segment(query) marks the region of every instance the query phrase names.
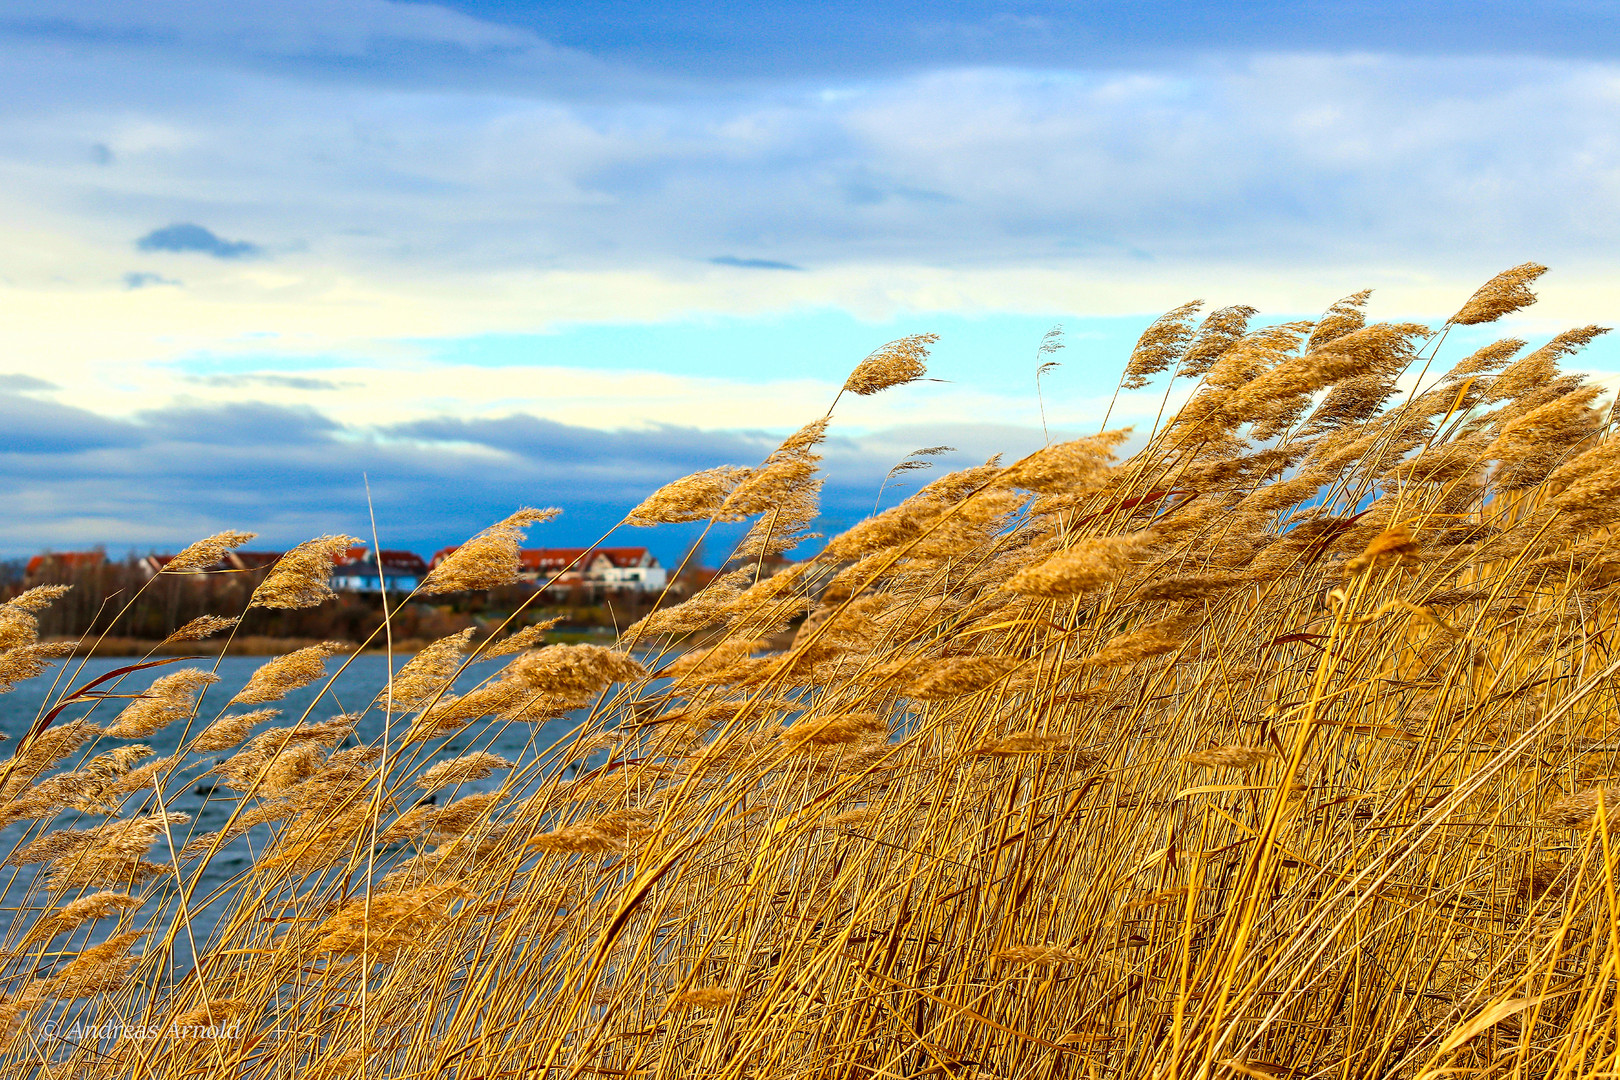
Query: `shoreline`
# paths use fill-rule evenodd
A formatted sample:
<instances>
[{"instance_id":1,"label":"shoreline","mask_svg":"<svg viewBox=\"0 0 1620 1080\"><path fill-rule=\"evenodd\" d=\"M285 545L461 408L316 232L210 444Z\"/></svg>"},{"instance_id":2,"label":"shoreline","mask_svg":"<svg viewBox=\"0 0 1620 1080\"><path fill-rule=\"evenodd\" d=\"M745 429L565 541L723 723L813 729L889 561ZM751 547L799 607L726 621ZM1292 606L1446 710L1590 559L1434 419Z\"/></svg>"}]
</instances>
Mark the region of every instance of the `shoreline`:
<instances>
[{"instance_id":1,"label":"shoreline","mask_svg":"<svg viewBox=\"0 0 1620 1080\"><path fill-rule=\"evenodd\" d=\"M185 641L163 644L156 640L111 636L98 640L90 635L82 640L72 656L79 658L93 655L98 657L189 656L218 656L229 646L229 654L240 656L276 656L334 639L312 638L285 638L251 635L230 639L223 635L218 638L200 641ZM611 630L604 628L548 632L545 636L546 643L609 642L614 638ZM392 652L402 655L416 653L432 642L428 639L407 638L394 641ZM367 654L385 654L389 649L375 643L361 651ZM351 651L358 648L359 642L342 642ZM51 637L47 641L70 641L75 639L64 637Z\"/></svg>"}]
</instances>

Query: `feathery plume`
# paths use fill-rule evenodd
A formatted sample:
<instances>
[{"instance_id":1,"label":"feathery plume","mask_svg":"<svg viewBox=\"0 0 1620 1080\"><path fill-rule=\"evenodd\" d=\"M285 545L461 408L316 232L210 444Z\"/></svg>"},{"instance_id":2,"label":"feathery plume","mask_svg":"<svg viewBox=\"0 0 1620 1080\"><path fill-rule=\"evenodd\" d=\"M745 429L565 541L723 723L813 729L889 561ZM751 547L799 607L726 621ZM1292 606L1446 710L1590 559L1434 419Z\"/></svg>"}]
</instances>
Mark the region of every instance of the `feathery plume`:
<instances>
[{"instance_id":1,"label":"feathery plume","mask_svg":"<svg viewBox=\"0 0 1620 1080\"><path fill-rule=\"evenodd\" d=\"M17 683L36 677L54 660L72 656L80 643L76 641L27 644L8 649L0 653L0 693L8 691Z\"/></svg>"},{"instance_id":2,"label":"feathery plume","mask_svg":"<svg viewBox=\"0 0 1620 1080\"><path fill-rule=\"evenodd\" d=\"M513 632L503 639L487 646L479 655L480 659L486 660L516 654L537 646L545 633L562 621L562 616L554 616Z\"/></svg>"},{"instance_id":3,"label":"feathery plume","mask_svg":"<svg viewBox=\"0 0 1620 1080\"><path fill-rule=\"evenodd\" d=\"M1559 333L1547 343L1508 366L1492 383L1487 396L1489 400L1498 401L1514 398L1548 385L1557 377L1559 360L1578 352L1597 337L1608 332L1609 328L1591 325Z\"/></svg>"},{"instance_id":4,"label":"feathery plume","mask_svg":"<svg viewBox=\"0 0 1620 1080\"><path fill-rule=\"evenodd\" d=\"M824 440L828 419L822 418L795 432L767 457L760 467L742 479L727 497L714 516L719 521L738 521L779 507L789 497L810 487L820 458L813 449Z\"/></svg>"},{"instance_id":5,"label":"feathery plume","mask_svg":"<svg viewBox=\"0 0 1620 1080\"><path fill-rule=\"evenodd\" d=\"M1491 373L1510 362L1513 357L1526 346L1527 342L1521 339L1502 339L1479 349L1454 365L1448 373L1448 380L1455 381L1466 376Z\"/></svg>"},{"instance_id":6,"label":"feathery plume","mask_svg":"<svg viewBox=\"0 0 1620 1080\"><path fill-rule=\"evenodd\" d=\"M1006 468L998 478L999 484L1032 492L1053 494L1084 490L1100 486L1114 457L1112 450L1128 438L1130 429L1120 429L1043 448Z\"/></svg>"},{"instance_id":7,"label":"feathery plume","mask_svg":"<svg viewBox=\"0 0 1620 1080\"><path fill-rule=\"evenodd\" d=\"M734 489L751 475L753 470L744 467L727 465L704 470L681 478L659 488L634 508L626 518L626 524L639 527L704 520L717 514Z\"/></svg>"},{"instance_id":8,"label":"feathery plume","mask_svg":"<svg viewBox=\"0 0 1620 1080\"><path fill-rule=\"evenodd\" d=\"M1192 322L1203 303L1202 299L1183 304L1156 319L1139 338L1128 361L1121 384L1122 389L1139 389L1147 385L1152 375L1165 371L1182 356L1195 335Z\"/></svg>"},{"instance_id":9,"label":"feathery plume","mask_svg":"<svg viewBox=\"0 0 1620 1080\"><path fill-rule=\"evenodd\" d=\"M198 571L214 567L225 553L255 538L256 533L228 530L191 543L164 565L161 572L174 574Z\"/></svg>"},{"instance_id":10,"label":"feathery plume","mask_svg":"<svg viewBox=\"0 0 1620 1080\"><path fill-rule=\"evenodd\" d=\"M328 582L335 564L358 539L344 535L326 535L304 542L282 556L252 595L249 606L279 609L297 609L318 606L335 595Z\"/></svg>"},{"instance_id":11,"label":"feathery plume","mask_svg":"<svg viewBox=\"0 0 1620 1080\"><path fill-rule=\"evenodd\" d=\"M603 646L578 644L549 646L518 658L507 666L510 677L534 689L562 700L582 704L611 683L637 680L647 676L646 669L629 655Z\"/></svg>"},{"instance_id":12,"label":"feathery plume","mask_svg":"<svg viewBox=\"0 0 1620 1080\"><path fill-rule=\"evenodd\" d=\"M706 628L718 621L742 592L744 583L752 580L756 574L752 567L744 567L720 575L701 590L682 603L653 611L627 629L622 639L633 642L656 636L689 634Z\"/></svg>"},{"instance_id":13,"label":"feathery plume","mask_svg":"<svg viewBox=\"0 0 1620 1080\"><path fill-rule=\"evenodd\" d=\"M1190 625L1186 618L1174 617L1146 625L1137 630L1115 636L1105 643L1099 651L1086 659L1083 664L1096 667L1122 666L1175 651L1185 644Z\"/></svg>"},{"instance_id":14,"label":"feathery plume","mask_svg":"<svg viewBox=\"0 0 1620 1080\"><path fill-rule=\"evenodd\" d=\"M558 508L522 508L455 549L423 579L418 591L426 595L497 588L517 580L521 570L519 547L529 527L552 520L562 512Z\"/></svg>"},{"instance_id":15,"label":"feathery plume","mask_svg":"<svg viewBox=\"0 0 1620 1080\"><path fill-rule=\"evenodd\" d=\"M929 349L938 339L938 334L926 333L912 335L890 342L867 356L850 374L842 390L862 396L867 396L891 387L917 381L925 376Z\"/></svg>"},{"instance_id":16,"label":"feathery plume","mask_svg":"<svg viewBox=\"0 0 1620 1080\"><path fill-rule=\"evenodd\" d=\"M1231 348L1246 335L1249 320L1257 313L1257 309L1243 305L1235 305L1213 310L1204 320L1181 359L1179 371L1184 377L1198 377L1204 375Z\"/></svg>"},{"instance_id":17,"label":"feathery plume","mask_svg":"<svg viewBox=\"0 0 1620 1080\"><path fill-rule=\"evenodd\" d=\"M1351 332L1362 329L1365 325L1365 308L1373 291L1369 289L1357 292L1334 303L1317 322L1306 342L1306 352L1311 351Z\"/></svg>"},{"instance_id":18,"label":"feathery plume","mask_svg":"<svg viewBox=\"0 0 1620 1080\"><path fill-rule=\"evenodd\" d=\"M30 930L27 936L27 940L47 940L72 930L86 922L97 920L141 906L140 899L121 893L103 891L80 897L65 904L41 918Z\"/></svg>"},{"instance_id":19,"label":"feathery plume","mask_svg":"<svg viewBox=\"0 0 1620 1080\"><path fill-rule=\"evenodd\" d=\"M1455 315L1448 320L1448 324L1461 325L1473 325L1491 322L1535 303L1537 298L1529 286L1548 269L1532 261L1514 267L1497 275L1478 289Z\"/></svg>"},{"instance_id":20,"label":"feathery plume","mask_svg":"<svg viewBox=\"0 0 1620 1080\"><path fill-rule=\"evenodd\" d=\"M1308 405L1302 398L1336 382L1353 376L1374 375L1392 378L1408 365L1415 353L1417 339L1430 333L1422 324L1394 324L1380 323L1342 334L1304 355L1286 357L1236 390L1226 407L1230 413L1251 420L1272 419ZM1273 432L1259 434L1265 437Z\"/></svg>"},{"instance_id":21,"label":"feathery plume","mask_svg":"<svg viewBox=\"0 0 1620 1080\"><path fill-rule=\"evenodd\" d=\"M715 986L708 986L691 989L675 996L671 1003L672 1007L686 1007L704 1009L719 1009L731 1004L742 995L737 991Z\"/></svg>"},{"instance_id":22,"label":"feathery plume","mask_svg":"<svg viewBox=\"0 0 1620 1080\"><path fill-rule=\"evenodd\" d=\"M455 902L469 896L466 888L458 883L430 886L406 892L384 892L350 901L336 914L320 925L316 949L339 955L364 955L373 962L385 963L395 959L400 953L423 946L427 935L447 918Z\"/></svg>"},{"instance_id":23,"label":"feathery plume","mask_svg":"<svg viewBox=\"0 0 1620 1080\"><path fill-rule=\"evenodd\" d=\"M1038 564L1019 571L1006 581L1001 588L1020 594L1051 598L1079 595L1101 588L1116 580L1131 567L1134 557L1152 542L1151 533L1139 532L1127 535L1086 539Z\"/></svg>"},{"instance_id":24,"label":"feathery plume","mask_svg":"<svg viewBox=\"0 0 1620 1080\"><path fill-rule=\"evenodd\" d=\"M1225 573L1173 577L1148 585L1137 594L1138 599L1151 602L1173 602L1209 598L1220 595L1242 583L1244 579L1241 574Z\"/></svg>"},{"instance_id":25,"label":"feathery plume","mask_svg":"<svg viewBox=\"0 0 1620 1080\"><path fill-rule=\"evenodd\" d=\"M225 617L213 615L203 615L191 620L167 636L160 644L164 645L184 641L202 640L234 627L239 623L240 617Z\"/></svg>"},{"instance_id":26,"label":"feathery plume","mask_svg":"<svg viewBox=\"0 0 1620 1080\"><path fill-rule=\"evenodd\" d=\"M385 705L393 712L407 712L423 707L437 695L446 690L459 669L462 658L467 652L474 628L469 627L431 643L412 657L377 695L374 704Z\"/></svg>"},{"instance_id":27,"label":"feathery plume","mask_svg":"<svg viewBox=\"0 0 1620 1080\"><path fill-rule=\"evenodd\" d=\"M129 947L152 931L136 930L119 934L100 944L84 949L46 982L42 995L66 1000L87 997L116 990L124 985L131 970L139 962L139 958L128 956Z\"/></svg>"},{"instance_id":28,"label":"feathery plume","mask_svg":"<svg viewBox=\"0 0 1620 1080\"><path fill-rule=\"evenodd\" d=\"M1260 748L1238 745L1215 746L1183 755L1181 760L1189 764L1206 768L1230 768L1248 771L1273 756L1272 751Z\"/></svg>"},{"instance_id":29,"label":"feathery plume","mask_svg":"<svg viewBox=\"0 0 1620 1080\"><path fill-rule=\"evenodd\" d=\"M422 772L416 779L416 784L426 790L430 791L487 777L497 770L513 768L512 762L491 753L480 752L439 762Z\"/></svg>"},{"instance_id":30,"label":"feathery plume","mask_svg":"<svg viewBox=\"0 0 1620 1080\"><path fill-rule=\"evenodd\" d=\"M564 854L594 854L623 851L627 847L624 839L591 825L577 824L564 827L533 837L526 842L527 847L544 852Z\"/></svg>"},{"instance_id":31,"label":"feathery plume","mask_svg":"<svg viewBox=\"0 0 1620 1080\"><path fill-rule=\"evenodd\" d=\"M276 658L259 667L246 684L226 705L261 704L280 700L288 693L325 676L325 660L332 655L345 651L350 647L342 643L329 641L303 648Z\"/></svg>"},{"instance_id":32,"label":"feathery plume","mask_svg":"<svg viewBox=\"0 0 1620 1080\"><path fill-rule=\"evenodd\" d=\"M227 749L240 743L250 732L252 728L279 715L280 709L262 709L239 714L220 717L198 734L192 744L192 749L199 752L212 752Z\"/></svg>"},{"instance_id":33,"label":"feathery plume","mask_svg":"<svg viewBox=\"0 0 1620 1080\"><path fill-rule=\"evenodd\" d=\"M939 661L935 667L911 680L905 687L904 694L918 700L933 701L980 691L1003 679L1023 662L1017 658L1008 656L977 656L951 658Z\"/></svg>"},{"instance_id":34,"label":"feathery plume","mask_svg":"<svg viewBox=\"0 0 1620 1080\"><path fill-rule=\"evenodd\" d=\"M189 717L196 706L196 695L205 687L221 681L217 675L197 669L186 669L156 679L141 697L123 709L105 733L112 738L144 738L173 722Z\"/></svg>"},{"instance_id":35,"label":"feathery plume","mask_svg":"<svg viewBox=\"0 0 1620 1080\"><path fill-rule=\"evenodd\" d=\"M1333 431L1368 420L1379 412L1398 387L1393 378L1380 374L1362 374L1348 377L1336 383L1311 414L1309 420L1300 430L1301 436L1307 437Z\"/></svg>"},{"instance_id":36,"label":"feathery plume","mask_svg":"<svg viewBox=\"0 0 1620 1080\"><path fill-rule=\"evenodd\" d=\"M1409 527L1402 525L1395 525L1377 534L1368 544L1360 555L1346 562L1345 569L1348 574L1356 574L1372 568L1392 564L1403 565L1415 565L1418 561L1418 546Z\"/></svg>"},{"instance_id":37,"label":"feathery plume","mask_svg":"<svg viewBox=\"0 0 1620 1080\"><path fill-rule=\"evenodd\" d=\"M38 631L38 620L25 609L11 604L0 605L0 650L7 650L32 644L37 641Z\"/></svg>"},{"instance_id":38,"label":"feathery plume","mask_svg":"<svg viewBox=\"0 0 1620 1080\"><path fill-rule=\"evenodd\" d=\"M1082 950L1051 945L1021 945L1002 949L994 954L995 959L1010 963L1027 964L1044 967L1052 967L1067 963L1083 962L1088 958Z\"/></svg>"},{"instance_id":39,"label":"feathery plume","mask_svg":"<svg viewBox=\"0 0 1620 1080\"><path fill-rule=\"evenodd\" d=\"M861 741L887 729L882 719L875 712L848 712L800 719L783 730L782 737L788 749L794 752L819 750Z\"/></svg>"},{"instance_id":40,"label":"feathery plume","mask_svg":"<svg viewBox=\"0 0 1620 1080\"><path fill-rule=\"evenodd\" d=\"M1596 815L1600 798L1603 804L1607 821L1611 827L1620 823L1620 786L1600 785L1558 798L1548 805L1542 815L1543 820L1554 826L1573 828L1586 828L1591 825Z\"/></svg>"},{"instance_id":41,"label":"feathery plume","mask_svg":"<svg viewBox=\"0 0 1620 1080\"><path fill-rule=\"evenodd\" d=\"M1069 754L1076 750L1075 739L1066 735L1020 730L982 744L974 751L980 755L1002 757ZM1077 754L1079 766L1093 764L1098 760L1094 754Z\"/></svg>"},{"instance_id":42,"label":"feathery plume","mask_svg":"<svg viewBox=\"0 0 1620 1080\"><path fill-rule=\"evenodd\" d=\"M0 607L25 612L36 612L42 610L69 592L73 586L57 584L34 586L20 593Z\"/></svg>"}]
</instances>

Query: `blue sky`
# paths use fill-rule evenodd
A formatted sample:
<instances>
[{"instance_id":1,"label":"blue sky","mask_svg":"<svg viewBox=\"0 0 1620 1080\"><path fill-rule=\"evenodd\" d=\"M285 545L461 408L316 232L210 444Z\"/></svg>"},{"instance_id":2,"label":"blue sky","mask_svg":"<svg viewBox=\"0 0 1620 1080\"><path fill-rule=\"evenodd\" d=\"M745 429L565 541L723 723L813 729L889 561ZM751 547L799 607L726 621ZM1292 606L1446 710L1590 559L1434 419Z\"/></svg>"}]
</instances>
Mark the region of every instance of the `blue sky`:
<instances>
[{"instance_id":1,"label":"blue sky","mask_svg":"<svg viewBox=\"0 0 1620 1080\"><path fill-rule=\"evenodd\" d=\"M1043 441L1032 374L1040 335L1061 322L1069 344L1043 388L1054 433L1095 430L1131 341L1154 314L1192 298L1257 305L1269 318L1308 316L1355 289L1374 287L1374 317L1441 320L1491 273L1530 258L1550 264L1541 304L1506 330L1534 337L1580 322L1614 322L1620 221L1620 20L1612 3L1171 4L1167 3L397 3L390 0L150 0L144 4L24 0L0 10L0 477L12 496L0 528L0 555L92 544L162 550L222 528L252 528L277 545L329 530L365 531L367 475L386 543L431 551L526 503L566 508L535 542L587 543L651 486L697 467L758 459L783 433L820 414L848 370L869 350L906 332L940 332L932 382L840 406L828 457L830 526L859 516L887 467L918 445L957 445L954 464ZM1124 398L1115 416L1150 421L1161 389ZM1607 342L1582 361L1605 378L1620 362ZM667 558L685 537L639 533Z\"/></svg>"}]
</instances>

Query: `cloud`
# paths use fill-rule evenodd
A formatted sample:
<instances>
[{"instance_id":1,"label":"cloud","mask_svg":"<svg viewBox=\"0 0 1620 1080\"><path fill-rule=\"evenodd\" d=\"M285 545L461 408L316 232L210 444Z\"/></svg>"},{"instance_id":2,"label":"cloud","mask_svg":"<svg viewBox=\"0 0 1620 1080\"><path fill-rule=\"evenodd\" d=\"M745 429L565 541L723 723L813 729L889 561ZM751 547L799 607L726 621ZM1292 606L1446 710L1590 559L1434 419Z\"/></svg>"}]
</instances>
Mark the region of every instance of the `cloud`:
<instances>
[{"instance_id":1,"label":"cloud","mask_svg":"<svg viewBox=\"0 0 1620 1080\"><path fill-rule=\"evenodd\" d=\"M131 272L124 275L123 280L126 288L132 290L157 285L166 285L177 286L182 283L153 272Z\"/></svg>"},{"instance_id":2,"label":"cloud","mask_svg":"<svg viewBox=\"0 0 1620 1080\"><path fill-rule=\"evenodd\" d=\"M58 385L31 375L18 373L0 374L0 392L22 392L59 389Z\"/></svg>"},{"instance_id":3,"label":"cloud","mask_svg":"<svg viewBox=\"0 0 1620 1080\"><path fill-rule=\"evenodd\" d=\"M731 460L760 458L777 444L778 439L758 433L709 431L663 424L644 430L603 430L572 425L525 414L513 414L496 418L472 420L444 417L387 426L378 432L385 436L427 443L459 443L476 445L535 460L567 459L578 464L619 467L652 461L664 466L697 469Z\"/></svg>"},{"instance_id":4,"label":"cloud","mask_svg":"<svg viewBox=\"0 0 1620 1080\"><path fill-rule=\"evenodd\" d=\"M525 504L562 506L566 514L532 539L554 545L591 543L656 487L684 474L719 464L756 464L777 445L782 435L757 431L711 432L673 425L642 429L596 430L519 413L483 420L449 418L377 429L343 425L317 410L246 403L220 407L181 403L120 422L67 406L46 406L0 394L0 421L10 436L0 458L0 477L13 511L0 520L0 552L20 556L47 546L102 544L115 551L126 547L172 549L222 528L252 528L272 547L335 531L368 535L367 483L385 543L427 552L464 538ZM964 450L938 462L938 470L976 463L993 450L1019 454L1042 443L1039 431L1015 426L957 425L886 430L864 435L835 435L824 447L828 483L823 502L827 527L844 528L869 511L885 469L920 446L947 442ZM695 532L675 528L621 531L619 542L649 544L665 560L678 557ZM710 539L717 550L738 530L720 529ZM891 482L886 503L912 490Z\"/></svg>"},{"instance_id":5,"label":"cloud","mask_svg":"<svg viewBox=\"0 0 1620 1080\"><path fill-rule=\"evenodd\" d=\"M257 386L298 391L333 391L361 386L361 383L311 377L253 373L245 374L198 376L188 376L188 381L201 385L216 388L245 388Z\"/></svg>"},{"instance_id":6,"label":"cloud","mask_svg":"<svg viewBox=\"0 0 1620 1080\"><path fill-rule=\"evenodd\" d=\"M28 92L48 74L26 53L0 39L0 88L10 103L0 126L1 211L51 222L64 246L127 230L158 250L208 253L242 265L255 236L306 237L307 251L277 248L277 276L252 279L262 292L419 284L424 293L475 295L484 307L502 293L482 285L499 275L633 274L631 305L710 273L714 305L819 303L820 282L844 274L850 294L886 297L899 270L1085 272L1092 280L1155 280L1196 267L1228 279L1233 268L1289 277L1330 267L1346 273L1395 267L1409 280L1476 280L1531 256L1566 270L1599 265L1598 250L1620 238L1620 117L1620 63L1494 57L1274 54L1093 71L951 69L828 85L753 85L620 100L588 100L549 90L494 94L457 89L413 93L282 75L53 60L60 100ZM811 269L737 280L718 271L780 264ZM82 148L97 141L112 149L114 165L87 163ZM229 220L236 231L222 238L198 223ZM207 289L213 279L188 268L187 289ZM41 266L37 281L62 277L55 263ZM537 311L534 290L512 301ZM154 216L177 224L148 233Z\"/></svg>"},{"instance_id":7,"label":"cloud","mask_svg":"<svg viewBox=\"0 0 1620 1080\"><path fill-rule=\"evenodd\" d=\"M260 246L247 241L226 241L205 227L190 223L177 223L151 231L137 240L137 249L144 252L200 252L222 259L234 259L261 254ZM137 274L126 276L126 284L133 288L141 286L130 283L131 278L142 278L141 284L149 284L156 275ZM169 283L158 277L157 282Z\"/></svg>"},{"instance_id":8,"label":"cloud","mask_svg":"<svg viewBox=\"0 0 1620 1080\"><path fill-rule=\"evenodd\" d=\"M127 448L138 446L143 438L137 427L126 422L107 418L82 408L17 396L9 392L0 392L0 428L7 433L0 456L11 462L20 457L38 458L112 447ZM43 380L30 380L30 384L9 383L5 390L44 389Z\"/></svg>"},{"instance_id":9,"label":"cloud","mask_svg":"<svg viewBox=\"0 0 1620 1080\"><path fill-rule=\"evenodd\" d=\"M802 271L802 267L790 263L766 259L752 258L745 258L729 255L711 257L708 262L715 265L735 268L773 270Z\"/></svg>"},{"instance_id":10,"label":"cloud","mask_svg":"<svg viewBox=\"0 0 1620 1080\"><path fill-rule=\"evenodd\" d=\"M283 406L252 402L222 405L180 404L161 409L144 411L136 416L153 440L180 444L191 443L213 446L268 446L282 441L311 447L322 444L340 427L335 421L309 407Z\"/></svg>"}]
</instances>

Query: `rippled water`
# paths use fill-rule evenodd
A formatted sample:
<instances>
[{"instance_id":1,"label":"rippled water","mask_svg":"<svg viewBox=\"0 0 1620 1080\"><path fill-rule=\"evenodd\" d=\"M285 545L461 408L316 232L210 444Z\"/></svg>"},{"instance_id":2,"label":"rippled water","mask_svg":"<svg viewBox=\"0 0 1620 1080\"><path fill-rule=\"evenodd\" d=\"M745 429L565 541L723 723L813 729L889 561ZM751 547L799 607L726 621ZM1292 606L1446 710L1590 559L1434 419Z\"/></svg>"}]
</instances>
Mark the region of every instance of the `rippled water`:
<instances>
[{"instance_id":1,"label":"rippled water","mask_svg":"<svg viewBox=\"0 0 1620 1080\"><path fill-rule=\"evenodd\" d=\"M582 713L538 725L474 725L449 737L412 747L391 773L410 767L412 762L430 762L486 749L522 766L533 761L584 718ZM307 713L311 722L363 708L386 686L389 664L384 655L355 656L327 690L323 679L275 704L283 714L254 730L286 725ZM268 826L259 826L222 848L199 873L195 861L181 866L186 883L196 880L191 911L191 933L200 947L233 897L232 878L243 871L268 839ZM220 829L238 803L234 791L213 787L200 775L228 755L228 751L216 756L198 756L165 784L163 805L168 814L187 814L190 820L173 830L176 851L192 835ZM0 752L8 756L49 697L135 662L125 657L73 662L65 675L59 667L0 696L0 731L8 737ZM139 672L99 689L135 694L157 677L191 666L216 670L222 681L206 690L193 731L213 719L267 657L229 657L219 660L187 661ZM7 867L0 921L33 921L32 909L70 899L78 893L48 894L38 866ZM161 755L176 751L184 724L176 724L140 740L106 740L70 756L60 769L73 768L83 756L139 741ZM55 722L86 716L105 726L124 702L70 705ZM159 889L168 899L154 898L137 916L137 925L166 922L172 911L174 889ZM20 840L39 834L41 822L23 822L0 830L0 852L9 852ZM93 826L106 818L67 811L44 823L48 831ZM370 742L384 735L385 719L375 709L357 727L358 741ZM455 685L464 691L493 672L498 663L474 665ZM462 785L454 797L498 787L503 775ZM166 844L160 839L149 857L160 863L170 862ZM189 968L185 936L176 942L177 962ZM149 788L144 812L156 812L155 797ZM142 796L137 792L121 816L128 816ZM328 660L328 668L334 671L344 658ZM409 658L395 656L395 671Z\"/></svg>"}]
</instances>

